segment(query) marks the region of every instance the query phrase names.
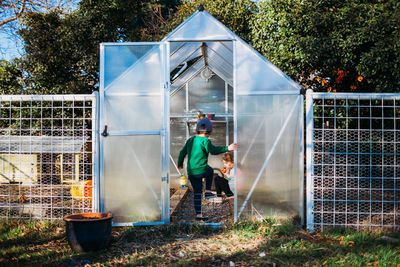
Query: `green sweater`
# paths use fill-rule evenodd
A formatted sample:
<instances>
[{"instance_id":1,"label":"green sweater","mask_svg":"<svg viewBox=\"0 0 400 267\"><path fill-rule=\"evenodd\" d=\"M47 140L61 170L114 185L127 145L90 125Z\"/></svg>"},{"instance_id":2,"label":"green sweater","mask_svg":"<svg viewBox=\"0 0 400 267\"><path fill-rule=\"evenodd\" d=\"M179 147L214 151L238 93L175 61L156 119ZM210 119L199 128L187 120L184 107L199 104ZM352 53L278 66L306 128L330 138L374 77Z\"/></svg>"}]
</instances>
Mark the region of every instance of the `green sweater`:
<instances>
[{"instance_id":1,"label":"green sweater","mask_svg":"<svg viewBox=\"0 0 400 267\"><path fill-rule=\"evenodd\" d=\"M203 173L207 171L208 167L208 154L217 155L228 151L227 146L213 146L211 142L207 137L195 136L188 139L179 154L178 161L178 166L183 166L184 159L186 155L188 155L187 168L187 175L195 175Z\"/></svg>"}]
</instances>

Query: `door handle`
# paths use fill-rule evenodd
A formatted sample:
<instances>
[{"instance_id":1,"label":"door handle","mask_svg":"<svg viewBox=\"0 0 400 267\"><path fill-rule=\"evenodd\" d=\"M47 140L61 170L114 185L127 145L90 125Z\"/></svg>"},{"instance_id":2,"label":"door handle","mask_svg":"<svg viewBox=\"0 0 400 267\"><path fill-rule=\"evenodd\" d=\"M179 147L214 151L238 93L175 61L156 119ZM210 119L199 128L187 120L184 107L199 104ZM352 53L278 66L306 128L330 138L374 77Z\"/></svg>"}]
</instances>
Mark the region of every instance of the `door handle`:
<instances>
[{"instance_id":1,"label":"door handle","mask_svg":"<svg viewBox=\"0 0 400 267\"><path fill-rule=\"evenodd\" d=\"M100 134L104 137L107 137L109 135L107 131L107 125L105 125L105 127L102 133Z\"/></svg>"}]
</instances>

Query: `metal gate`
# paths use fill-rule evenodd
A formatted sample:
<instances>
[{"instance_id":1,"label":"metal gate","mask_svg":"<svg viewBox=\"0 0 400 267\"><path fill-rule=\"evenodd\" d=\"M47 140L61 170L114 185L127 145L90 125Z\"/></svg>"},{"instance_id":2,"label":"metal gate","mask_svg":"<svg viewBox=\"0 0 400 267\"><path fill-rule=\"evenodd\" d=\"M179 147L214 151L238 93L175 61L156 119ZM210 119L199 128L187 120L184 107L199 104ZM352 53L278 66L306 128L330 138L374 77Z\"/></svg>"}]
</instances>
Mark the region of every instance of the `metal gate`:
<instances>
[{"instance_id":1,"label":"metal gate","mask_svg":"<svg viewBox=\"0 0 400 267\"><path fill-rule=\"evenodd\" d=\"M97 142L95 133L96 121L96 94L91 95L7 95L0 96L0 218L11 219L61 219L65 214L93 211L97 209L97 185L95 159Z\"/></svg>"},{"instance_id":2,"label":"metal gate","mask_svg":"<svg viewBox=\"0 0 400 267\"><path fill-rule=\"evenodd\" d=\"M400 196L400 94L315 93L308 89L306 102L307 170L307 225L310 230L320 231L334 227L340 227L353 228L359 230L397 230L400 226L399 200Z\"/></svg>"}]
</instances>

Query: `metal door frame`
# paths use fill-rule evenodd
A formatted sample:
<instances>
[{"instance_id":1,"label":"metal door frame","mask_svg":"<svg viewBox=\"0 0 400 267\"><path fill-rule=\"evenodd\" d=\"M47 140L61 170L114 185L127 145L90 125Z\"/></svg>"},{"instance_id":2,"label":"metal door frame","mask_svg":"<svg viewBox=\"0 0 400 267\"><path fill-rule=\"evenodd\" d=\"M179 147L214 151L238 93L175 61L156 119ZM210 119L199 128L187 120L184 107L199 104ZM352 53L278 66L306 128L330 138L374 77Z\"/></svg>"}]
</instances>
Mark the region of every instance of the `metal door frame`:
<instances>
[{"instance_id":1,"label":"metal door frame","mask_svg":"<svg viewBox=\"0 0 400 267\"><path fill-rule=\"evenodd\" d=\"M99 178L100 182L99 197L99 211L105 212L104 201L105 190L104 189L104 183L105 179L104 175L104 140L105 136L101 135L101 131L105 130L104 113L104 94L105 92L104 83L105 55L104 46L125 46L158 45L160 50L161 58L161 64L160 68L161 72L161 82L160 87L162 106L162 126L160 131L137 131L115 132L106 132L110 136L130 136L153 135L160 135L161 141L161 187L160 197L161 199L161 221L153 222L140 222L118 223L113 223L113 226L158 225L169 223L170 219L169 212L169 130L169 77L168 73L169 65L169 60L166 59L169 54L169 43L163 42L127 42L125 43L104 43L100 44L100 79L99 102L99 164Z\"/></svg>"}]
</instances>

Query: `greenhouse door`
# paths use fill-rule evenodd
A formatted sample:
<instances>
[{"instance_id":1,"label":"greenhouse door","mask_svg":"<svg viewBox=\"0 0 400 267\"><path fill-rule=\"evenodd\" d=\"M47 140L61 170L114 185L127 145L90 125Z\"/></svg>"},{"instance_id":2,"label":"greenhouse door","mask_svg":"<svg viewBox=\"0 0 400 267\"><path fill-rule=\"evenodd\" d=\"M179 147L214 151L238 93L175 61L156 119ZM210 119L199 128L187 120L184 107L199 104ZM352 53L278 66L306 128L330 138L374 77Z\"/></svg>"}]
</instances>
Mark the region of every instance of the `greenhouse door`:
<instances>
[{"instance_id":1,"label":"greenhouse door","mask_svg":"<svg viewBox=\"0 0 400 267\"><path fill-rule=\"evenodd\" d=\"M236 169L240 169L237 176L237 197L235 205L235 222L242 217L254 217L262 219L268 216L290 217L298 215L303 218L302 200L304 175L303 162L303 97L299 86L268 61L243 42L235 42L235 63L234 67L235 81L235 101L234 105L235 131L235 141L239 146L236 156Z\"/></svg>"},{"instance_id":2,"label":"greenhouse door","mask_svg":"<svg viewBox=\"0 0 400 267\"><path fill-rule=\"evenodd\" d=\"M124 225L161 224L169 221L168 200L168 157L167 129L167 120L163 114L167 114L168 106L168 87L166 71L166 58L165 43L128 43L122 44L101 44L100 122L100 175L101 179L100 196L100 209L105 212L112 212L114 225L120 226Z\"/></svg>"}]
</instances>

